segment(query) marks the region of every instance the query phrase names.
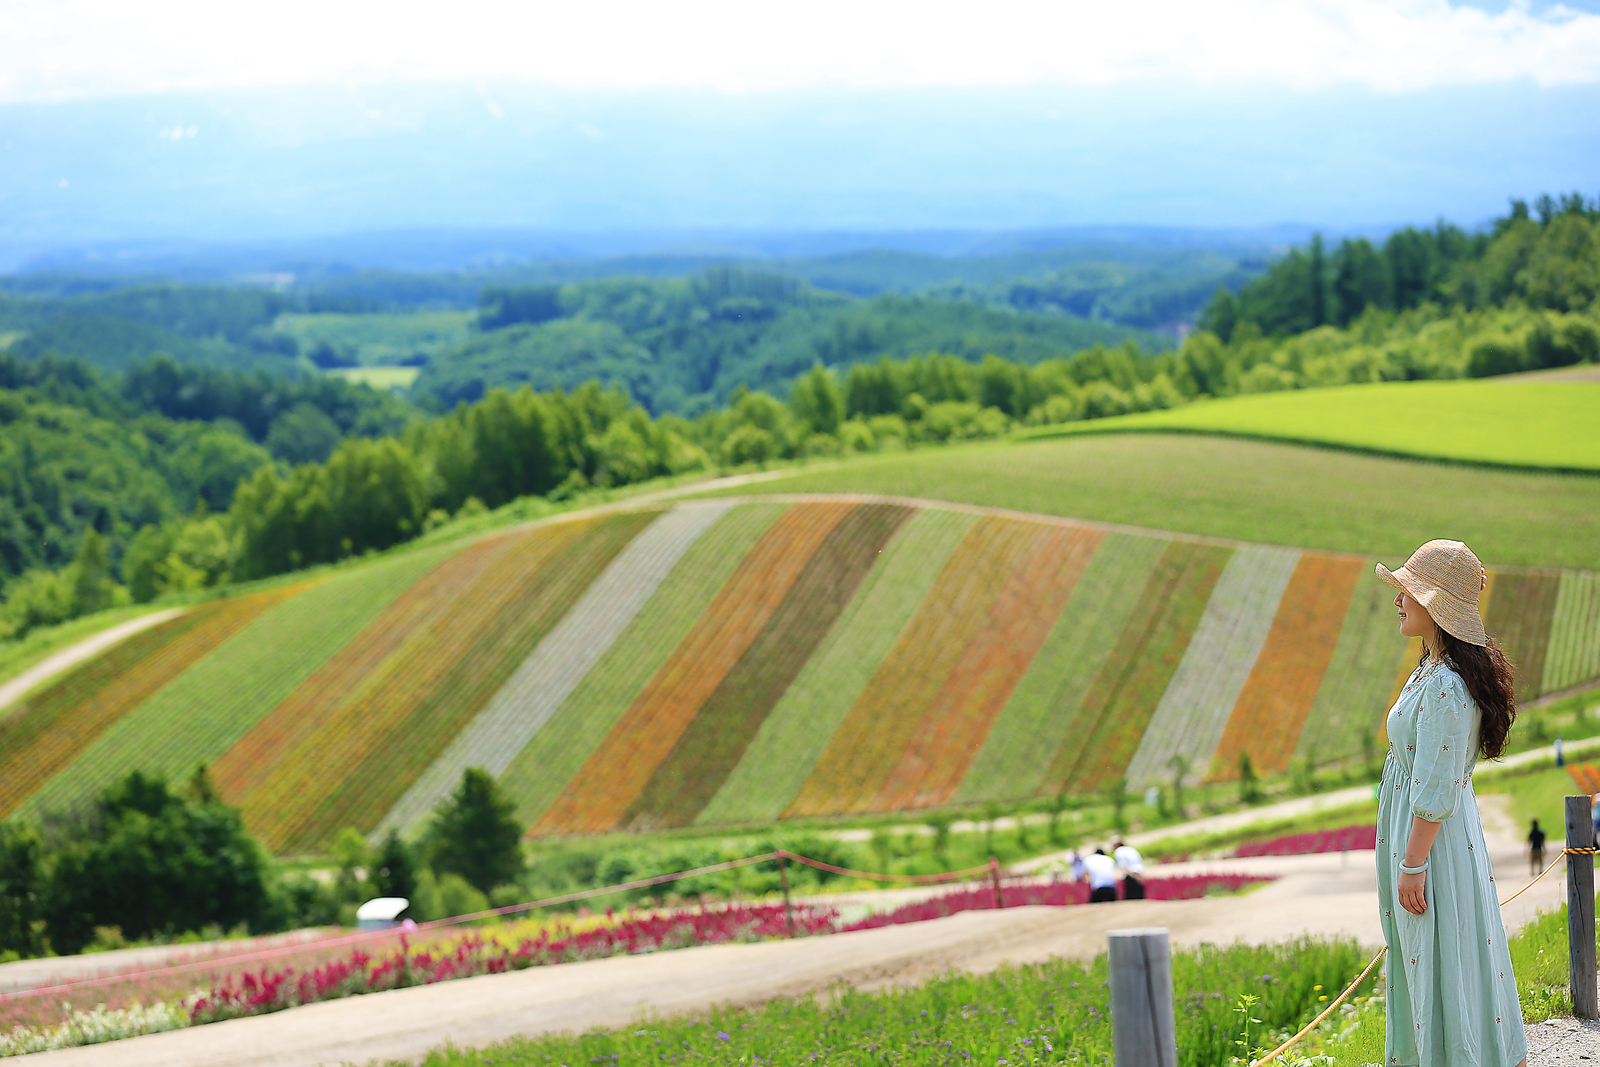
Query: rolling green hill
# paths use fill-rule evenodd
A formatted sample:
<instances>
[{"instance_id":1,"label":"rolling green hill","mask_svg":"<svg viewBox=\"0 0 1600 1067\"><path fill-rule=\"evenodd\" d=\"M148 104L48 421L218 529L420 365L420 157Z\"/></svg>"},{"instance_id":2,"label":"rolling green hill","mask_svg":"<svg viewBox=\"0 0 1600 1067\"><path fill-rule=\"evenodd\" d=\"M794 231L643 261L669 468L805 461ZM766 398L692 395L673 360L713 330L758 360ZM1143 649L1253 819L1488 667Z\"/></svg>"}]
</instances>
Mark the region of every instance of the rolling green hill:
<instances>
[{"instance_id":1,"label":"rolling green hill","mask_svg":"<svg viewBox=\"0 0 1600 1067\"><path fill-rule=\"evenodd\" d=\"M137 767L178 777L202 761L253 831L279 852L326 848L340 828L414 831L470 765L496 774L531 836L562 836L996 803L1166 781L1172 756L1187 755L1201 777L1229 780L1246 753L1262 773L1361 757L1417 651L1396 635L1390 594L1363 555L1226 541L925 501L826 496L659 505L583 514L405 553L198 605L111 648L0 712L0 816L38 817L82 807L109 781ZM1486 622L1519 665L1524 699L1600 679L1600 573L1509 568L1492 563Z\"/></svg>"},{"instance_id":2,"label":"rolling green hill","mask_svg":"<svg viewBox=\"0 0 1600 1067\"><path fill-rule=\"evenodd\" d=\"M896 452L819 465L764 484L707 492L712 496L808 493L864 493L927 498L1209 536L1353 553L1403 561L1417 545L1441 535L1466 540L1485 560L1502 565L1600 569L1600 477L1587 474L1537 473L1426 462L1223 436L1153 432L1083 435Z\"/></svg>"},{"instance_id":3,"label":"rolling green hill","mask_svg":"<svg viewBox=\"0 0 1600 1067\"><path fill-rule=\"evenodd\" d=\"M1249 395L1193 404L1179 409L1150 412L1049 428L1037 434L1179 431L1229 435L1332 446L1375 453L1548 470L1600 472L1600 382L1511 378L1463 381L1397 382Z\"/></svg>"}]
</instances>

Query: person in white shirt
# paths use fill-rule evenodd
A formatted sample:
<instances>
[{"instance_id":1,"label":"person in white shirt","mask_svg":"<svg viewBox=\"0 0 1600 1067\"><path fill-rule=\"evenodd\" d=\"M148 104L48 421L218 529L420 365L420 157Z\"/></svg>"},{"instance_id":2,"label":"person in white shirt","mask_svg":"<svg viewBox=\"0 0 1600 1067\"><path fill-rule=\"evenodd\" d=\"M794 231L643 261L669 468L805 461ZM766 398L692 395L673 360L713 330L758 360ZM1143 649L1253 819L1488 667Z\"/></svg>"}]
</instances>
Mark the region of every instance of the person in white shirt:
<instances>
[{"instance_id":1,"label":"person in white shirt","mask_svg":"<svg viewBox=\"0 0 1600 1067\"><path fill-rule=\"evenodd\" d=\"M1091 891L1089 903L1117 901L1117 866L1115 860L1108 856L1103 849L1096 849L1094 853L1083 858L1083 864Z\"/></svg>"},{"instance_id":2,"label":"person in white shirt","mask_svg":"<svg viewBox=\"0 0 1600 1067\"><path fill-rule=\"evenodd\" d=\"M1145 899L1144 868L1141 854L1134 848L1124 842L1119 838L1113 842L1113 856L1116 867L1123 876L1123 900Z\"/></svg>"}]
</instances>

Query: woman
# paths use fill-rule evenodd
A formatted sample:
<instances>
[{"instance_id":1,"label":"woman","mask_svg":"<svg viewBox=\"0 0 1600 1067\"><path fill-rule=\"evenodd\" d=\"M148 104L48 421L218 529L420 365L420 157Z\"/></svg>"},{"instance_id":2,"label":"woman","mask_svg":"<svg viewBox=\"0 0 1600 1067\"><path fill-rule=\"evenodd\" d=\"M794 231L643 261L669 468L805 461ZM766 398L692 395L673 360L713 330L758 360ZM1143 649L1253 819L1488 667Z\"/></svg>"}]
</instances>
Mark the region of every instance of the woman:
<instances>
[{"instance_id":1,"label":"woman","mask_svg":"<svg viewBox=\"0 0 1600 1067\"><path fill-rule=\"evenodd\" d=\"M1495 885L1470 776L1479 754L1494 759L1502 753L1515 712L1512 665L1484 631L1477 604L1486 580L1478 558L1460 541L1434 540L1418 549L1398 572L1377 565L1377 575L1397 588L1401 635L1421 638L1425 653L1387 717L1389 750L1380 791L1377 864L1381 920L1388 946L1386 1059L1392 1065L1507 1067L1525 1062L1527 1046Z\"/></svg>"}]
</instances>

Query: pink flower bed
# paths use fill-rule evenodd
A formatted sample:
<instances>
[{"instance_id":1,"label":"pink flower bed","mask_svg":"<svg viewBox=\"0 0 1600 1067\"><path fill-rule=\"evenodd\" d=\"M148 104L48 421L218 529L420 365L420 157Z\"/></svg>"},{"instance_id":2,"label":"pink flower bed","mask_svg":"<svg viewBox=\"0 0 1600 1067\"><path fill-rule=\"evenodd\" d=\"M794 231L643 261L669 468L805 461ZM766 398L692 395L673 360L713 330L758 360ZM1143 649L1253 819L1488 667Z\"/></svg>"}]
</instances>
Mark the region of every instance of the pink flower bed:
<instances>
[{"instance_id":1,"label":"pink flower bed","mask_svg":"<svg viewBox=\"0 0 1600 1067\"><path fill-rule=\"evenodd\" d=\"M623 954L634 954L707 944L756 941L788 936L784 907L779 903L732 904L706 910L688 909L615 919L603 926L576 931L562 924L510 944L468 928L455 937L440 939L443 930L428 931L421 946L402 935L393 940L386 936L359 948L308 945L297 961L223 975L196 973L143 975L111 990L103 987L87 993L98 1001L157 1002L194 990L197 980L206 991L183 999L195 1024L272 1012L302 1004L440 981ZM994 906L993 888L985 881L844 925L834 909L805 904L793 907L793 933L797 936L832 934L926 920ZM1148 879L1150 899L1178 899L1237 889L1265 878L1235 875ZM1035 904L1062 906L1086 903L1088 888L1078 883L1003 886L1005 907ZM57 1015L71 994L5 1003L13 1011L43 1017ZM33 1025L36 1020L17 1017L9 1021Z\"/></svg>"},{"instance_id":2,"label":"pink flower bed","mask_svg":"<svg viewBox=\"0 0 1600 1067\"><path fill-rule=\"evenodd\" d=\"M969 910L991 909L995 905L992 886L982 885L957 891L874 915L840 928L841 933L939 918ZM1169 900L1197 898L1212 892L1234 892L1247 885L1273 879L1265 876L1227 875L1197 875L1146 879L1147 900ZM1076 882L1002 886L1002 896L1004 907L1032 905L1062 906L1084 904L1089 900L1089 886Z\"/></svg>"},{"instance_id":3,"label":"pink flower bed","mask_svg":"<svg viewBox=\"0 0 1600 1067\"><path fill-rule=\"evenodd\" d=\"M736 904L705 912L690 910L632 918L575 934L562 926L510 945L469 933L451 947L437 950L413 949L403 941L400 951L376 958L358 949L345 958L297 973L292 967L231 976L194 1001L190 1008L194 1024L275 1011L301 1004L402 987L621 954L634 954L705 944L754 941L786 936L787 925L782 904ZM796 937L833 932L838 924L835 911L797 906L792 913Z\"/></svg>"},{"instance_id":4,"label":"pink flower bed","mask_svg":"<svg viewBox=\"0 0 1600 1067\"><path fill-rule=\"evenodd\" d=\"M1232 854L1237 857L1280 856L1310 854L1354 850L1374 850L1376 841L1376 825L1353 825L1336 829L1289 835L1261 842L1242 844Z\"/></svg>"}]
</instances>

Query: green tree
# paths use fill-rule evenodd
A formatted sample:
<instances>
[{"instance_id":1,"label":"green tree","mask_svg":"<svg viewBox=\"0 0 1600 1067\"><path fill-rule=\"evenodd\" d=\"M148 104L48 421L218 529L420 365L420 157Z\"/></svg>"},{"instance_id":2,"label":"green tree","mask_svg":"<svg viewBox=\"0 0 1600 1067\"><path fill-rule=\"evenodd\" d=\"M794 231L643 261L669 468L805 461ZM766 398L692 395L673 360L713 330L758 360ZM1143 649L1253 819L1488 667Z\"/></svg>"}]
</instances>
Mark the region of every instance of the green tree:
<instances>
[{"instance_id":1,"label":"green tree","mask_svg":"<svg viewBox=\"0 0 1600 1067\"><path fill-rule=\"evenodd\" d=\"M43 949L40 933L40 908L45 887L44 851L37 830L16 822L0 821L0 959L10 952L23 957L39 956Z\"/></svg>"},{"instance_id":2,"label":"green tree","mask_svg":"<svg viewBox=\"0 0 1600 1067\"><path fill-rule=\"evenodd\" d=\"M436 809L427 833L427 852L433 868L440 873L456 873L487 896L494 887L515 881L523 869L521 846L522 827L515 817L515 804L503 795L493 777L481 767L466 768L457 787Z\"/></svg>"},{"instance_id":3,"label":"green tree","mask_svg":"<svg viewBox=\"0 0 1600 1067\"><path fill-rule=\"evenodd\" d=\"M1242 804L1254 804L1262 798L1258 780L1251 758L1248 753L1240 752L1238 767L1239 799Z\"/></svg>"},{"instance_id":4,"label":"green tree","mask_svg":"<svg viewBox=\"0 0 1600 1067\"><path fill-rule=\"evenodd\" d=\"M369 881L377 895L413 899L417 891L419 871L417 859L413 848L392 828L388 833L371 862L369 870Z\"/></svg>"},{"instance_id":5,"label":"green tree","mask_svg":"<svg viewBox=\"0 0 1600 1067\"><path fill-rule=\"evenodd\" d=\"M273 456L289 464L299 464L325 461L339 443L342 435L338 426L323 410L308 402L303 402L274 418L264 442Z\"/></svg>"},{"instance_id":6,"label":"green tree","mask_svg":"<svg viewBox=\"0 0 1600 1067\"><path fill-rule=\"evenodd\" d=\"M342 904L359 904L367 892L366 877L371 859L371 851L363 834L355 828L347 826L339 831L333 845L333 857L338 869L335 878L335 893Z\"/></svg>"},{"instance_id":7,"label":"green tree","mask_svg":"<svg viewBox=\"0 0 1600 1067\"><path fill-rule=\"evenodd\" d=\"M77 615L89 614L110 607L115 602L118 587L111 577L110 563L107 556L105 539L92 525L85 530L78 552L70 568L72 614Z\"/></svg>"},{"instance_id":8,"label":"green tree","mask_svg":"<svg viewBox=\"0 0 1600 1067\"><path fill-rule=\"evenodd\" d=\"M1391 306L1392 299L1387 261L1365 238L1354 241L1343 240L1334 253L1332 289L1334 320L1342 328L1358 317L1370 306L1384 308Z\"/></svg>"},{"instance_id":9,"label":"green tree","mask_svg":"<svg viewBox=\"0 0 1600 1067\"><path fill-rule=\"evenodd\" d=\"M1179 752L1169 759L1168 766L1173 773L1172 784L1172 793L1175 814L1179 820L1184 818L1183 783L1185 778L1191 767L1191 758Z\"/></svg>"},{"instance_id":10,"label":"green tree","mask_svg":"<svg viewBox=\"0 0 1600 1067\"><path fill-rule=\"evenodd\" d=\"M818 362L794 383L790 398L790 407L796 418L814 433L835 434L845 417L845 397L833 374Z\"/></svg>"},{"instance_id":11,"label":"green tree","mask_svg":"<svg viewBox=\"0 0 1600 1067\"><path fill-rule=\"evenodd\" d=\"M258 931L272 924L272 907L268 860L243 825L237 811L218 802L191 799L172 791L163 780L135 771L106 790L98 800L91 818L66 833L57 850L42 910L54 951L75 954L93 938L96 926L118 926L128 938L143 938L158 933L190 931L212 924L230 928L243 923Z\"/></svg>"}]
</instances>

